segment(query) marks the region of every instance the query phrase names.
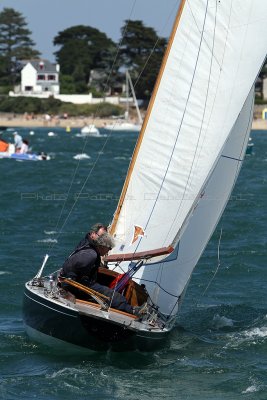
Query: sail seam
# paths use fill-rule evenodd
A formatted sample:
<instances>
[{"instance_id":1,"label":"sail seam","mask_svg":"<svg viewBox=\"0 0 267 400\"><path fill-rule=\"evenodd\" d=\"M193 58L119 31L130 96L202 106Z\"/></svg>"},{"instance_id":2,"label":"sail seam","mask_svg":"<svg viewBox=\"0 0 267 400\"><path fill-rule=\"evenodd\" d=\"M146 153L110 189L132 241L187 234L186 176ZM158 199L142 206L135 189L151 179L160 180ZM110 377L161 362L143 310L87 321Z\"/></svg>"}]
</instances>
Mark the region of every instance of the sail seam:
<instances>
[{"instance_id":1,"label":"sail seam","mask_svg":"<svg viewBox=\"0 0 267 400\"><path fill-rule=\"evenodd\" d=\"M153 92L143 124L134 152L128 171L117 208L114 215L113 221L110 228L110 233L114 234L115 230L118 220L123 204L126 194L134 166L138 155L145 132L150 116L160 84L162 76L166 66L169 56L171 49L172 44L174 40L176 31L177 31L178 27L186 0L182 0L180 4L179 9L174 25L168 45L166 51Z\"/></svg>"},{"instance_id":2,"label":"sail seam","mask_svg":"<svg viewBox=\"0 0 267 400\"><path fill-rule=\"evenodd\" d=\"M197 164L199 157L197 159L197 152L203 130L203 126L205 118L206 112L206 106L207 104L210 85L211 72L213 64L215 39L217 22L217 2L216 4L215 19L213 35L213 42L212 49L210 49L211 55L210 67L209 71L208 82L205 99L205 104L203 109L203 113L200 127L199 136L196 145L195 152L190 169L187 180L184 190L183 196L178 209L175 217L171 226L169 230L169 233L179 213L183 199L184 199L187 189L190 183L190 178L192 175L193 166ZM203 24L203 28L200 32L201 34L201 40L199 48L199 52L203 42L207 44L204 35L204 28L206 21L207 12L209 3L208 0L206 6L205 18ZM191 12L192 17L196 23L196 19L194 18L194 14L192 10L189 1L188 5ZM176 242L179 233L179 231L173 241L172 246ZM204 133L204 137L202 141L201 150L203 146L204 140L206 135ZM188 215L192 212L190 208ZM196 65L197 65L199 57L198 57Z\"/></svg>"},{"instance_id":3,"label":"sail seam","mask_svg":"<svg viewBox=\"0 0 267 400\"><path fill-rule=\"evenodd\" d=\"M187 98L183 113L174 144L172 150L168 164L166 168L164 176L157 195L153 206L151 210L150 215L147 221L145 228L146 228L152 216L153 212L155 208L161 192L171 163L176 145L178 140L181 129L184 119L187 108L187 104L188 104L191 93L196 72L200 53L201 45L203 38L204 32L204 28L202 31L198 52L191 81L190 88ZM206 22L208 3L210 2L207 2L205 12L203 23L203 27L204 27ZM136 251L140 243L140 240L136 248ZM178 214L180 207L179 208L177 214Z\"/></svg>"},{"instance_id":4,"label":"sail seam","mask_svg":"<svg viewBox=\"0 0 267 400\"><path fill-rule=\"evenodd\" d=\"M228 156L224 155L220 156L223 158L225 158L236 161L241 162L243 162L244 159L233 157Z\"/></svg>"}]
</instances>

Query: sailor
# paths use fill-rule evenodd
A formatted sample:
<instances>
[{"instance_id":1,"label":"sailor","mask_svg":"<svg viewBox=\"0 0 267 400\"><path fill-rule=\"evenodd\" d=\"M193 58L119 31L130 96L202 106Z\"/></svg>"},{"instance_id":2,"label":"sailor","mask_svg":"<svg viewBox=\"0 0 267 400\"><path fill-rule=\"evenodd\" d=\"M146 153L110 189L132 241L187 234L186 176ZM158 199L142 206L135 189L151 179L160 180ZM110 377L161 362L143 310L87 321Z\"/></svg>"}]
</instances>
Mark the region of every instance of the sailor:
<instances>
[{"instance_id":1,"label":"sailor","mask_svg":"<svg viewBox=\"0 0 267 400\"><path fill-rule=\"evenodd\" d=\"M27 140L23 140L23 142L20 149L20 153L24 154L28 153L29 147L29 142Z\"/></svg>"},{"instance_id":2,"label":"sailor","mask_svg":"<svg viewBox=\"0 0 267 400\"><path fill-rule=\"evenodd\" d=\"M124 296L117 292L97 282L97 275L101 260L101 256L105 256L114 246L114 239L107 233L105 232L99 236L98 234L94 240L89 235L78 245L74 251L63 264L61 272L61 275L66 278L70 278L106 296L110 298L110 306L119 310L132 314L134 313L134 308L129 304Z\"/></svg>"},{"instance_id":3,"label":"sailor","mask_svg":"<svg viewBox=\"0 0 267 400\"><path fill-rule=\"evenodd\" d=\"M16 153L20 152L21 148L23 144L23 142L22 137L18 134L19 133L15 131L13 134L14 136L14 141L15 149Z\"/></svg>"},{"instance_id":4,"label":"sailor","mask_svg":"<svg viewBox=\"0 0 267 400\"><path fill-rule=\"evenodd\" d=\"M96 240L94 239L96 239L108 230L107 226L101 223L96 223L91 227L89 231L85 236L79 243L77 246L77 248L81 246L86 243L88 239Z\"/></svg>"}]
</instances>

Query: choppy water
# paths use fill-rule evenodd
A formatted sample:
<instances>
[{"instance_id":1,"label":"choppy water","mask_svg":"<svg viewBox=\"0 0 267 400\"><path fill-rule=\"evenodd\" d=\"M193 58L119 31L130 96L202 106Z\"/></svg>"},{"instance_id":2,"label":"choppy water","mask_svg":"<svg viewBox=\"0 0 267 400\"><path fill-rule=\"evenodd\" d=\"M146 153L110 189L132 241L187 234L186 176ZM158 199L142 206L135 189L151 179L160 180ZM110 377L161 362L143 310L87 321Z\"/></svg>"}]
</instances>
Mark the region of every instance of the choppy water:
<instances>
[{"instance_id":1,"label":"choppy water","mask_svg":"<svg viewBox=\"0 0 267 400\"><path fill-rule=\"evenodd\" d=\"M267 245L266 197L267 193L267 132L253 131L254 155L246 157L239 179L226 211L194 274L187 292L182 312L166 348L153 353L97 353L90 355L71 355L66 352L56 353L42 345L34 343L25 335L21 314L24 282L30 279L38 270L46 253L51 255L47 268L52 271L60 265L68 253L93 222L100 221L109 222L112 217L136 139L136 134L114 134L86 140L76 136L77 130L67 134L63 129L53 129L54 136L48 135L49 129L34 129L35 134L30 137L27 129L19 130L24 137L28 136L34 151L47 151L53 158L48 162L18 162L14 160L0 160L1 178L1 222L0 229L1 243L0 266L1 299L0 312L0 399L26 399L35 398L39 400L70 399L185 399L213 400L238 399L267 399ZM221 229L220 264L218 269L218 245Z\"/></svg>"}]
</instances>

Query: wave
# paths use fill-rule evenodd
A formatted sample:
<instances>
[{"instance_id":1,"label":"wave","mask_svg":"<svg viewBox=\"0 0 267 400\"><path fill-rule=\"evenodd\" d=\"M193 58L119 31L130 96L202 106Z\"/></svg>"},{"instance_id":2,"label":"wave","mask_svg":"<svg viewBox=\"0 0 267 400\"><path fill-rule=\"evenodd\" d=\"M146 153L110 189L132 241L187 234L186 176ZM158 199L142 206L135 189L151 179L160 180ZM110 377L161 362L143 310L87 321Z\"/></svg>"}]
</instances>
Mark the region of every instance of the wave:
<instances>
[{"instance_id":1,"label":"wave","mask_svg":"<svg viewBox=\"0 0 267 400\"><path fill-rule=\"evenodd\" d=\"M79 160L86 159L90 159L91 157L85 153L80 153L82 154L78 154L73 157L74 159Z\"/></svg>"},{"instance_id":2,"label":"wave","mask_svg":"<svg viewBox=\"0 0 267 400\"><path fill-rule=\"evenodd\" d=\"M260 389L261 388L255 385L250 385L252 386L249 386L246 390L242 391L242 394L253 393L258 392Z\"/></svg>"},{"instance_id":3,"label":"wave","mask_svg":"<svg viewBox=\"0 0 267 400\"><path fill-rule=\"evenodd\" d=\"M42 239L36 241L39 243L56 243L58 242L57 239L53 239L50 238L46 239Z\"/></svg>"},{"instance_id":4,"label":"wave","mask_svg":"<svg viewBox=\"0 0 267 400\"><path fill-rule=\"evenodd\" d=\"M220 329L226 327L233 327L234 325L234 320L231 319L224 316L219 316L221 315L216 314L213 319L213 322L215 329Z\"/></svg>"}]
</instances>

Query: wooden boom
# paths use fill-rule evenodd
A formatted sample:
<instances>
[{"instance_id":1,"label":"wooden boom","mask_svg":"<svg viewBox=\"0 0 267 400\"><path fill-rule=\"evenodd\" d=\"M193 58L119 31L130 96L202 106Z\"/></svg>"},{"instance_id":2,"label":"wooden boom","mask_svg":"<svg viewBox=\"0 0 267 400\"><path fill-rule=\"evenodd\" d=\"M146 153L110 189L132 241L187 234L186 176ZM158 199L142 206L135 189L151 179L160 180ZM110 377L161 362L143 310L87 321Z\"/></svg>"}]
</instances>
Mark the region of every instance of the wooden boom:
<instances>
[{"instance_id":1,"label":"wooden boom","mask_svg":"<svg viewBox=\"0 0 267 400\"><path fill-rule=\"evenodd\" d=\"M147 259L159 256L164 255L170 254L174 249L170 246L166 247L165 247L152 250L143 252L139 252L122 254L114 254L104 257L104 261L110 262L121 261L128 261L142 259Z\"/></svg>"}]
</instances>

